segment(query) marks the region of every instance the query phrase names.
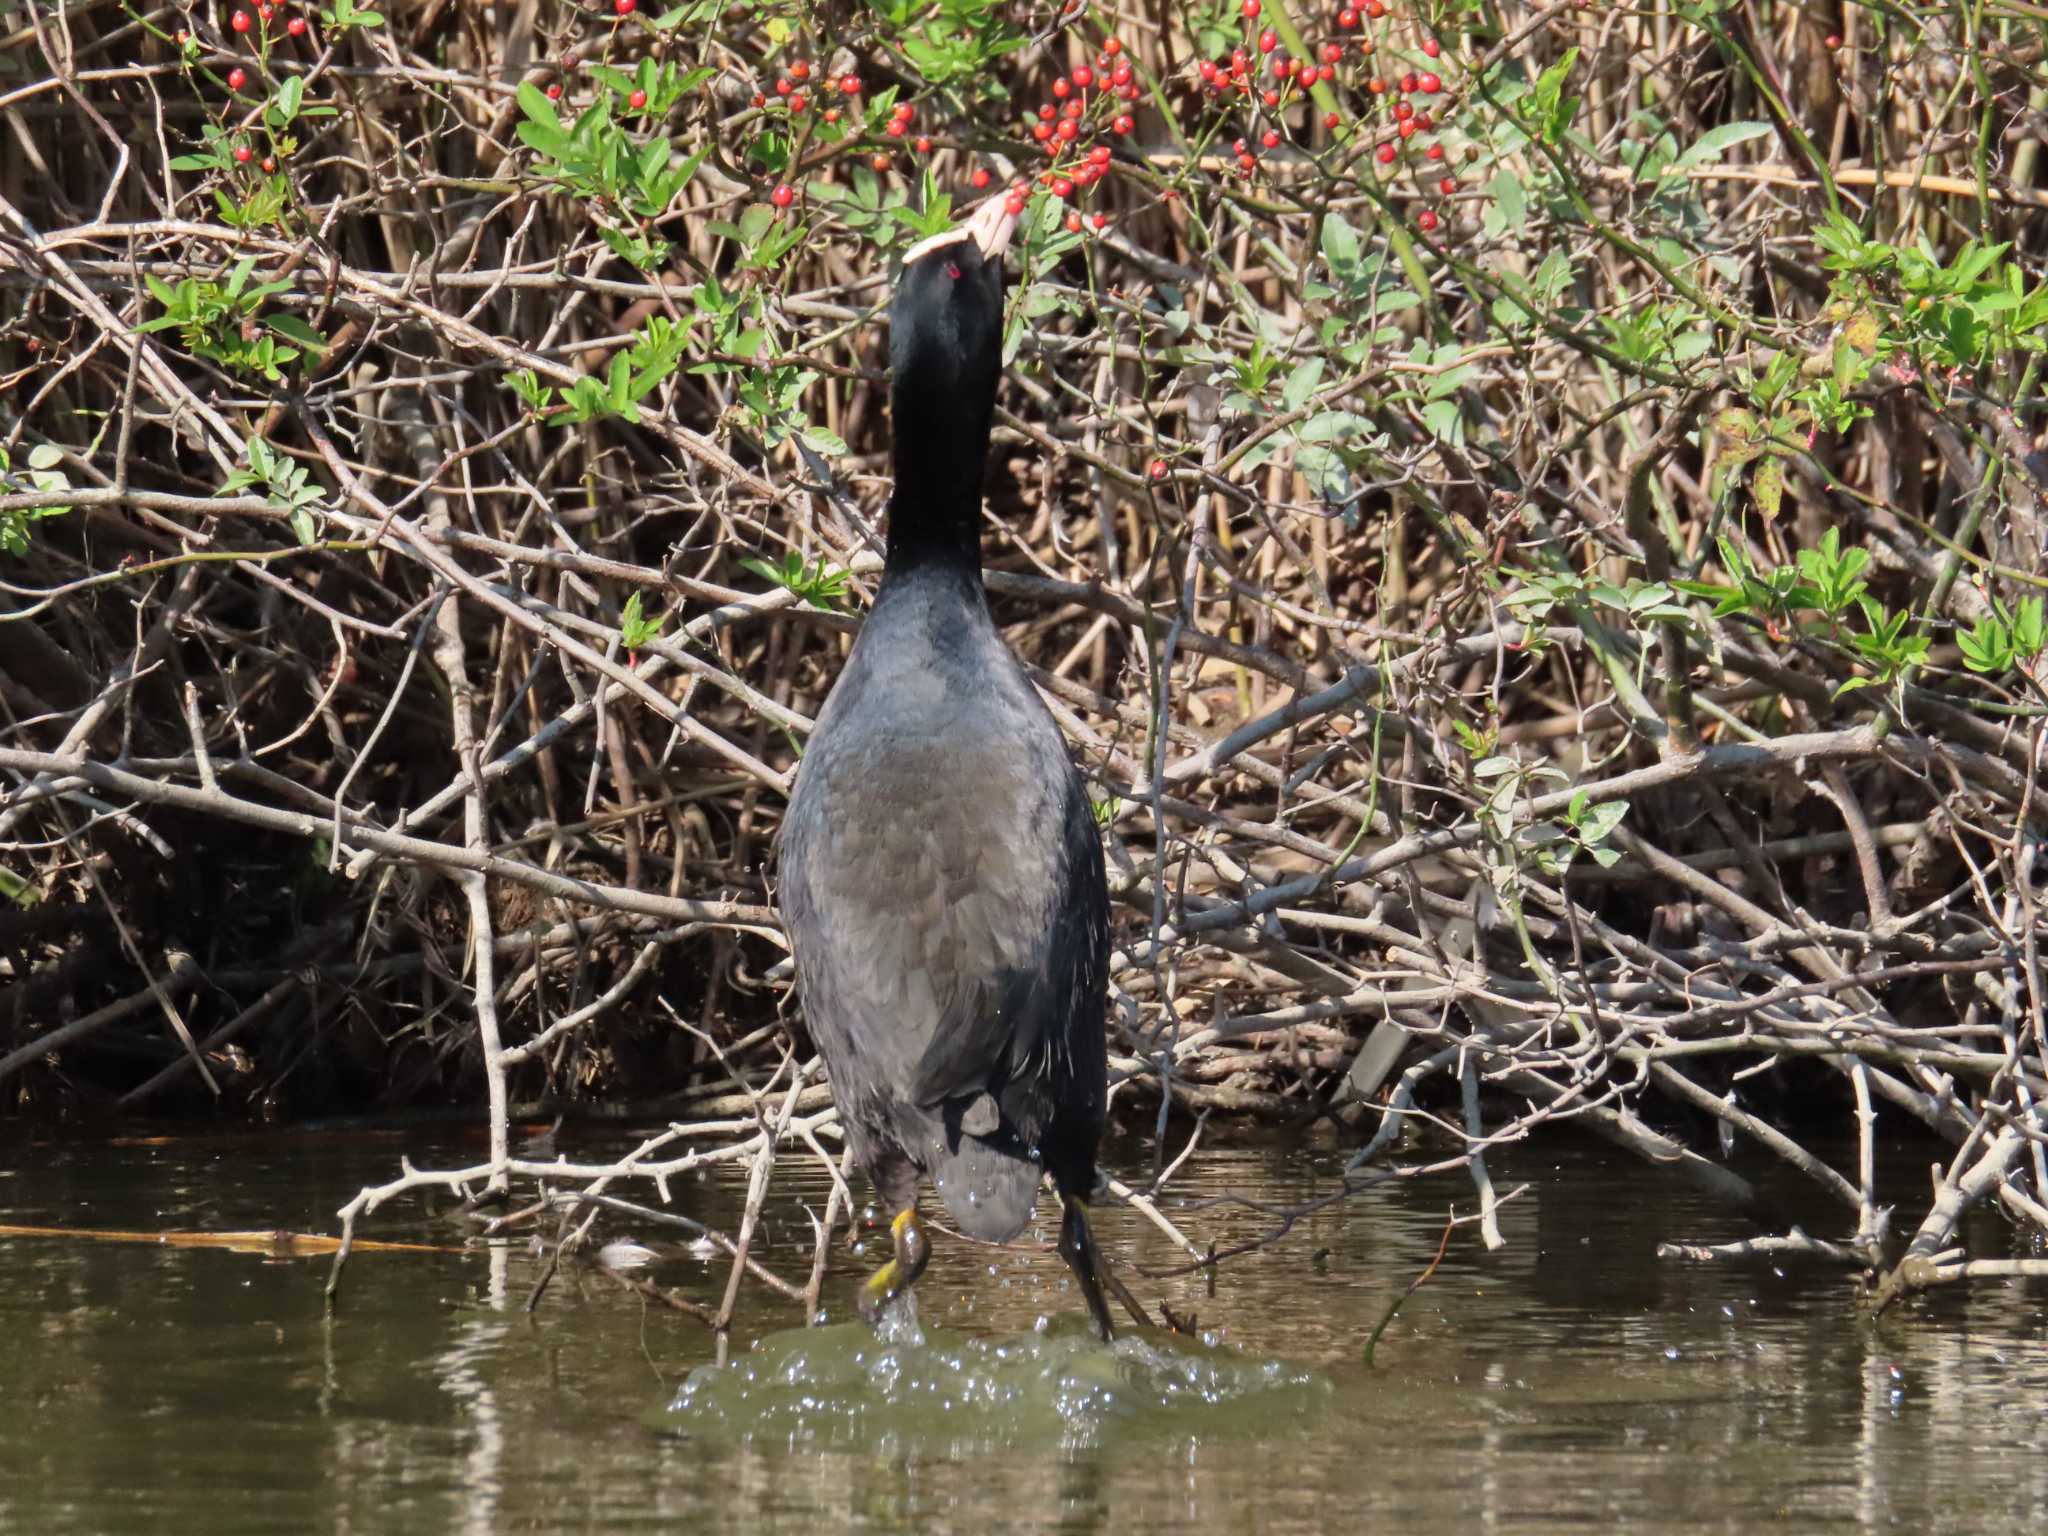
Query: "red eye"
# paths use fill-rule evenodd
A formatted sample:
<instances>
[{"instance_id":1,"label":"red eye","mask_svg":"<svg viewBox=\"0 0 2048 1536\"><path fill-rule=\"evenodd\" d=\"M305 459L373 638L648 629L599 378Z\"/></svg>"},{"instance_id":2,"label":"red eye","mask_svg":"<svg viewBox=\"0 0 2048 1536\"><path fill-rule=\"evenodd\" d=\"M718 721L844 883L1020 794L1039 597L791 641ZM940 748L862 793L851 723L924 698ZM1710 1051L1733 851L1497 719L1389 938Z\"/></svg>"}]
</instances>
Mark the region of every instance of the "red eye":
<instances>
[{"instance_id":1,"label":"red eye","mask_svg":"<svg viewBox=\"0 0 2048 1536\"><path fill-rule=\"evenodd\" d=\"M948 277L955 280L960 278L962 274L959 266L955 263L949 262L946 269Z\"/></svg>"}]
</instances>

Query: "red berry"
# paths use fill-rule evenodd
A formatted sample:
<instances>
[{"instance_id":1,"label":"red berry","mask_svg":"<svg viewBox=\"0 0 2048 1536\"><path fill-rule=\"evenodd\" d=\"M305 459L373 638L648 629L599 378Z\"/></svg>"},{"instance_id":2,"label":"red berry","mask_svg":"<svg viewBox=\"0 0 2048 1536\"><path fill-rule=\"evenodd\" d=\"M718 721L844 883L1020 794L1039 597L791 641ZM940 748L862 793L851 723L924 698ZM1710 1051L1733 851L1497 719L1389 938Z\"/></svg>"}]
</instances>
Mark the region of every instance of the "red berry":
<instances>
[{"instance_id":1,"label":"red berry","mask_svg":"<svg viewBox=\"0 0 2048 1536\"><path fill-rule=\"evenodd\" d=\"M1404 121L1414 116L1414 109L1411 104L1406 101L1397 101L1392 108L1392 114L1397 120Z\"/></svg>"},{"instance_id":2,"label":"red berry","mask_svg":"<svg viewBox=\"0 0 2048 1536\"><path fill-rule=\"evenodd\" d=\"M238 10L232 14L230 24L233 31L244 34L251 30L254 21L247 11Z\"/></svg>"},{"instance_id":3,"label":"red berry","mask_svg":"<svg viewBox=\"0 0 2048 1536\"><path fill-rule=\"evenodd\" d=\"M803 92L797 91L791 94L788 101L789 109L792 113L800 113L806 110L808 103L807 95Z\"/></svg>"},{"instance_id":4,"label":"red berry","mask_svg":"<svg viewBox=\"0 0 2048 1536\"><path fill-rule=\"evenodd\" d=\"M1262 96L1263 103L1269 108L1277 108L1280 100L1279 92L1275 90L1266 90Z\"/></svg>"},{"instance_id":5,"label":"red berry","mask_svg":"<svg viewBox=\"0 0 2048 1536\"><path fill-rule=\"evenodd\" d=\"M1418 131L1416 123L1411 119L1401 121L1397 126L1398 136L1402 139L1410 138Z\"/></svg>"},{"instance_id":6,"label":"red berry","mask_svg":"<svg viewBox=\"0 0 2048 1536\"><path fill-rule=\"evenodd\" d=\"M546 96L551 101L559 101L563 93L563 86L558 82L553 82L546 89Z\"/></svg>"},{"instance_id":7,"label":"red berry","mask_svg":"<svg viewBox=\"0 0 2048 1536\"><path fill-rule=\"evenodd\" d=\"M1375 20L1384 18L1388 13L1387 7L1382 0L1369 0L1365 8L1367 16Z\"/></svg>"},{"instance_id":8,"label":"red berry","mask_svg":"<svg viewBox=\"0 0 2048 1536\"><path fill-rule=\"evenodd\" d=\"M1257 19L1262 9L1261 0L1242 0L1241 13L1246 19Z\"/></svg>"},{"instance_id":9,"label":"red berry","mask_svg":"<svg viewBox=\"0 0 2048 1536\"><path fill-rule=\"evenodd\" d=\"M266 156L260 163L260 167L265 174L276 174L277 164L274 158Z\"/></svg>"},{"instance_id":10,"label":"red berry","mask_svg":"<svg viewBox=\"0 0 2048 1536\"><path fill-rule=\"evenodd\" d=\"M1424 210L1417 216L1417 227L1425 233L1436 230L1438 222L1437 216L1433 211Z\"/></svg>"},{"instance_id":11,"label":"red berry","mask_svg":"<svg viewBox=\"0 0 2048 1536\"><path fill-rule=\"evenodd\" d=\"M1257 163L1255 157L1247 153L1239 155L1238 162L1241 170L1248 175L1255 170Z\"/></svg>"},{"instance_id":12,"label":"red berry","mask_svg":"<svg viewBox=\"0 0 2048 1536\"><path fill-rule=\"evenodd\" d=\"M303 17L295 16L287 21L286 30L289 35L295 38L303 36L307 28L307 23Z\"/></svg>"},{"instance_id":13,"label":"red berry","mask_svg":"<svg viewBox=\"0 0 2048 1536\"><path fill-rule=\"evenodd\" d=\"M1447 196L1453 194L1457 189L1458 183L1454 177L1446 176L1438 184L1440 193Z\"/></svg>"},{"instance_id":14,"label":"red berry","mask_svg":"<svg viewBox=\"0 0 2048 1536\"><path fill-rule=\"evenodd\" d=\"M977 168L971 175L970 180L973 187L978 190L987 188L991 181L991 173L985 168Z\"/></svg>"},{"instance_id":15,"label":"red berry","mask_svg":"<svg viewBox=\"0 0 2048 1536\"><path fill-rule=\"evenodd\" d=\"M1329 42L1324 45L1321 51L1321 56L1326 62L1335 63L1341 60L1343 52L1341 45L1334 42Z\"/></svg>"},{"instance_id":16,"label":"red berry","mask_svg":"<svg viewBox=\"0 0 2048 1536\"><path fill-rule=\"evenodd\" d=\"M793 78L798 81L804 81L808 79L811 73L811 66L807 61L797 60L791 66L790 72Z\"/></svg>"},{"instance_id":17,"label":"red berry","mask_svg":"<svg viewBox=\"0 0 2048 1536\"><path fill-rule=\"evenodd\" d=\"M276 14L274 4L269 0L263 0L263 3L259 4L257 13L260 19L266 23L272 20Z\"/></svg>"},{"instance_id":18,"label":"red berry","mask_svg":"<svg viewBox=\"0 0 2048 1536\"><path fill-rule=\"evenodd\" d=\"M1072 119L1064 119L1057 125L1057 135L1064 142L1072 142L1078 135L1078 126Z\"/></svg>"},{"instance_id":19,"label":"red berry","mask_svg":"<svg viewBox=\"0 0 2048 1536\"><path fill-rule=\"evenodd\" d=\"M1258 36L1258 46L1261 52L1270 54L1276 49L1279 41L1277 32L1271 29L1266 29Z\"/></svg>"},{"instance_id":20,"label":"red berry","mask_svg":"<svg viewBox=\"0 0 2048 1536\"><path fill-rule=\"evenodd\" d=\"M1213 61L1205 59L1198 64L1198 73L1205 82L1214 83L1219 72L1217 64Z\"/></svg>"},{"instance_id":21,"label":"red berry","mask_svg":"<svg viewBox=\"0 0 2048 1536\"><path fill-rule=\"evenodd\" d=\"M849 73L840 79L840 88L843 93L850 95L858 94L861 89L861 81L857 74Z\"/></svg>"},{"instance_id":22,"label":"red berry","mask_svg":"<svg viewBox=\"0 0 2048 1536\"><path fill-rule=\"evenodd\" d=\"M932 144L929 138L921 136L913 142L915 151L920 154L930 154L932 150Z\"/></svg>"},{"instance_id":23,"label":"red berry","mask_svg":"<svg viewBox=\"0 0 2048 1536\"><path fill-rule=\"evenodd\" d=\"M1278 131L1269 129L1262 137L1262 143L1266 149L1270 150L1278 147L1281 141L1281 136Z\"/></svg>"},{"instance_id":24,"label":"red berry","mask_svg":"<svg viewBox=\"0 0 2048 1536\"><path fill-rule=\"evenodd\" d=\"M794 84L787 76L777 78L774 89L779 96L788 97L794 90Z\"/></svg>"},{"instance_id":25,"label":"red berry","mask_svg":"<svg viewBox=\"0 0 2048 1536\"><path fill-rule=\"evenodd\" d=\"M1436 38L1432 37L1424 40L1421 46L1425 55L1432 59L1439 57L1441 50L1440 42Z\"/></svg>"},{"instance_id":26,"label":"red berry","mask_svg":"<svg viewBox=\"0 0 2048 1536\"><path fill-rule=\"evenodd\" d=\"M1050 185L1050 189L1055 196L1064 199L1070 197L1074 190L1073 182L1065 177L1060 177L1053 180Z\"/></svg>"},{"instance_id":27,"label":"red berry","mask_svg":"<svg viewBox=\"0 0 2048 1536\"><path fill-rule=\"evenodd\" d=\"M1077 212L1068 215L1065 221L1065 226L1069 232L1077 234L1081 233L1083 226L1083 219Z\"/></svg>"},{"instance_id":28,"label":"red berry","mask_svg":"<svg viewBox=\"0 0 2048 1536\"><path fill-rule=\"evenodd\" d=\"M636 110L644 109L647 103L647 93L643 90L636 89L628 95L628 104L631 109Z\"/></svg>"},{"instance_id":29,"label":"red berry","mask_svg":"<svg viewBox=\"0 0 2048 1536\"><path fill-rule=\"evenodd\" d=\"M1107 215L1098 212L1092 216L1091 224L1098 232L1108 227L1109 221Z\"/></svg>"},{"instance_id":30,"label":"red berry","mask_svg":"<svg viewBox=\"0 0 2048 1536\"><path fill-rule=\"evenodd\" d=\"M758 109L765 107L767 99L763 93L756 91L751 98L751 104L753 108Z\"/></svg>"},{"instance_id":31,"label":"red berry","mask_svg":"<svg viewBox=\"0 0 2048 1536\"><path fill-rule=\"evenodd\" d=\"M1334 131L1340 126L1341 119L1338 113L1331 112L1324 117L1324 125L1326 129Z\"/></svg>"},{"instance_id":32,"label":"red berry","mask_svg":"<svg viewBox=\"0 0 2048 1536\"><path fill-rule=\"evenodd\" d=\"M1355 8L1347 7L1339 11L1337 20L1340 28L1344 30L1355 30L1359 23L1359 14Z\"/></svg>"},{"instance_id":33,"label":"red berry","mask_svg":"<svg viewBox=\"0 0 2048 1536\"><path fill-rule=\"evenodd\" d=\"M1418 131L1428 131L1432 126L1432 120L1429 113L1417 113L1413 120Z\"/></svg>"},{"instance_id":34,"label":"red berry","mask_svg":"<svg viewBox=\"0 0 2048 1536\"><path fill-rule=\"evenodd\" d=\"M237 163L246 164L252 160L253 152L249 146L243 145L235 148L233 156Z\"/></svg>"},{"instance_id":35,"label":"red berry","mask_svg":"<svg viewBox=\"0 0 2048 1536\"><path fill-rule=\"evenodd\" d=\"M1133 74L1129 64L1118 64L1110 76L1110 82L1113 87L1120 88L1130 85L1133 79Z\"/></svg>"},{"instance_id":36,"label":"red berry","mask_svg":"<svg viewBox=\"0 0 2048 1536\"><path fill-rule=\"evenodd\" d=\"M890 168L891 163L889 155L882 153L877 153L872 156L870 164L873 170L878 173L886 173Z\"/></svg>"},{"instance_id":37,"label":"red berry","mask_svg":"<svg viewBox=\"0 0 2048 1536\"><path fill-rule=\"evenodd\" d=\"M239 66L232 69L226 77L229 88L233 91L240 92L245 85L247 80L246 71Z\"/></svg>"},{"instance_id":38,"label":"red berry","mask_svg":"<svg viewBox=\"0 0 2048 1536\"><path fill-rule=\"evenodd\" d=\"M1433 144L1426 150L1426 156L1429 160L1436 161L1441 160L1444 155L1443 145L1439 144Z\"/></svg>"},{"instance_id":39,"label":"red berry","mask_svg":"<svg viewBox=\"0 0 2048 1536\"><path fill-rule=\"evenodd\" d=\"M1089 66L1083 65L1074 69L1072 76L1074 86L1081 89L1088 89L1094 82L1094 72Z\"/></svg>"},{"instance_id":40,"label":"red berry","mask_svg":"<svg viewBox=\"0 0 2048 1536\"><path fill-rule=\"evenodd\" d=\"M1129 115L1120 115L1112 122L1112 130L1119 135L1130 135L1134 130L1134 121Z\"/></svg>"},{"instance_id":41,"label":"red berry","mask_svg":"<svg viewBox=\"0 0 2048 1536\"><path fill-rule=\"evenodd\" d=\"M1113 157L1113 153L1109 146L1102 144L1098 144L1090 149L1088 159L1093 163L1099 166L1106 165Z\"/></svg>"},{"instance_id":42,"label":"red berry","mask_svg":"<svg viewBox=\"0 0 2048 1536\"><path fill-rule=\"evenodd\" d=\"M1062 109L1062 116L1071 120L1077 120L1083 115L1085 108L1083 102L1076 100L1069 100Z\"/></svg>"},{"instance_id":43,"label":"red berry","mask_svg":"<svg viewBox=\"0 0 2048 1536\"><path fill-rule=\"evenodd\" d=\"M637 0L614 0L614 10L616 15L622 19L633 14L637 8Z\"/></svg>"},{"instance_id":44,"label":"red berry","mask_svg":"<svg viewBox=\"0 0 2048 1536\"><path fill-rule=\"evenodd\" d=\"M1163 459L1153 459L1148 468L1148 475L1155 481L1164 480L1168 474L1168 467Z\"/></svg>"},{"instance_id":45,"label":"red berry","mask_svg":"<svg viewBox=\"0 0 2048 1536\"><path fill-rule=\"evenodd\" d=\"M1418 79L1414 72L1406 72L1400 79L1400 91L1412 93L1418 89Z\"/></svg>"},{"instance_id":46,"label":"red berry","mask_svg":"<svg viewBox=\"0 0 2048 1536\"><path fill-rule=\"evenodd\" d=\"M905 122L912 120L915 114L915 109L913 104L909 102L899 102L893 110L892 115L894 120Z\"/></svg>"},{"instance_id":47,"label":"red berry","mask_svg":"<svg viewBox=\"0 0 2048 1536\"><path fill-rule=\"evenodd\" d=\"M775 187L770 196L771 203L778 209L785 209L791 206L795 199L795 190L787 184L782 184Z\"/></svg>"},{"instance_id":48,"label":"red berry","mask_svg":"<svg viewBox=\"0 0 2048 1536\"><path fill-rule=\"evenodd\" d=\"M1042 103L1038 109L1038 115L1042 121L1050 121L1058 116L1057 109L1050 103Z\"/></svg>"},{"instance_id":49,"label":"red berry","mask_svg":"<svg viewBox=\"0 0 2048 1536\"><path fill-rule=\"evenodd\" d=\"M1436 94L1442 89L1442 83L1440 77L1434 73L1423 73L1418 78L1417 84L1421 94Z\"/></svg>"},{"instance_id":50,"label":"red berry","mask_svg":"<svg viewBox=\"0 0 2048 1536\"><path fill-rule=\"evenodd\" d=\"M1054 97L1063 100L1071 95L1072 87L1068 79L1063 76L1053 80L1051 90Z\"/></svg>"},{"instance_id":51,"label":"red berry","mask_svg":"<svg viewBox=\"0 0 2048 1536\"><path fill-rule=\"evenodd\" d=\"M1005 197L1005 210L1013 216L1022 215L1026 205L1026 198L1022 193L1012 192Z\"/></svg>"},{"instance_id":52,"label":"red berry","mask_svg":"<svg viewBox=\"0 0 2048 1536\"><path fill-rule=\"evenodd\" d=\"M1041 143L1048 141L1052 136L1052 128L1050 124L1045 122L1039 122L1033 126L1033 137Z\"/></svg>"},{"instance_id":53,"label":"red berry","mask_svg":"<svg viewBox=\"0 0 2048 1536\"><path fill-rule=\"evenodd\" d=\"M884 131L889 136L897 138L903 137L907 130L906 125L901 119L888 124Z\"/></svg>"},{"instance_id":54,"label":"red berry","mask_svg":"<svg viewBox=\"0 0 2048 1536\"><path fill-rule=\"evenodd\" d=\"M1382 79L1376 77L1367 81L1367 87L1369 92L1376 95L1384 93L1387 88L1386 82Z\"/></svg>"},{"instance_id":55,"label":"red berry","mask_svg":"<svg viewBox=\"0 0 2048 1536\"><path fill-rule=\"evenodd\" d=\"M1829 34L1825 39L1825 47L1831 51L1841 49L1843 42L1842 38L1836 34Z\"/></svg>"},{"instance_id":56,"label":"red berry","mask_svg":"<svg viewBox=\"0 0 2048 1536\"><path fill-rule=\"evenodd\" d=\"M837 124L841 117L841 112L836 108L825 110L822 116L824 121L828 124Z\"/></svg>"},{"instance_id":57,"label":"red berry","mask_svg":"<svg viewBox=\"0 0 2048 1536\"><path fill-rule=\"evenodd\" d=\"M1397 152L1395 144L1390 141L1381 144L1375 151L1375 158L1382 164L1392 164L1396 158Z\"/></svg>"},{"instance_id":58,"label":"red berry","mask_svg":"<svg viewBox=\"0 0 2048 1536\"><path fill-rule=\"evenodd\" d=\"M1111 37L1103 44L1103 52L1108 55L1114 56L1122 51L1122 45L1119 39Z\"/></svg>"}]
</instances>

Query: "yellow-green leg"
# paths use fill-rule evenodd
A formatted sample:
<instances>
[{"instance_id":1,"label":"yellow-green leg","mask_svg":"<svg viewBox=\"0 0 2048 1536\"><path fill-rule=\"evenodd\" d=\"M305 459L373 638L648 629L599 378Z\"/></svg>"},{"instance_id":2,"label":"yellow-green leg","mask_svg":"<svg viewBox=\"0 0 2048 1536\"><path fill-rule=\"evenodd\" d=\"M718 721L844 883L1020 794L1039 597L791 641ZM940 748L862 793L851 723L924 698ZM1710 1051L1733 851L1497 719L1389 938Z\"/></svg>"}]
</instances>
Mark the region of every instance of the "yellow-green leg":
<instances>
[{"instance_id":1,"label":"yellow-green leg","mask_svg":"<svg viewBox=\"0 0 2048 1536\"><path fill-rule=\"evenodd\" d=\"M864 1285L860 1302L861 1314L871 1322L877 1319L890 1302L913 1286L925 1268L931 1250L913 1205L897 1213L890 1223L894 1255L881 1265Z\"/></svg>"}]
</instances>

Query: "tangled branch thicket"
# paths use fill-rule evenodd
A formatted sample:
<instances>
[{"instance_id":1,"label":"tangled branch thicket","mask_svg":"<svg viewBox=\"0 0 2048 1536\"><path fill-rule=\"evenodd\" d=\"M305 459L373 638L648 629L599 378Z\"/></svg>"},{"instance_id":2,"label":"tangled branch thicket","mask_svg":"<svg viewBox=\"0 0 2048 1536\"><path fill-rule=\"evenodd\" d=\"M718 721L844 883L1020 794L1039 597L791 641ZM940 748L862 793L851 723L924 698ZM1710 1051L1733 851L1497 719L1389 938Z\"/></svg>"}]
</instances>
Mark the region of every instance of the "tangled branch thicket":
<instances>
[{"instance_id":1,"label":"tangled branch thicket","mask_svg":"<svg viewBox=\"0 0 2048 1536\"><path fill-rule=\"evenodd\" d=\"M1426 1121L1472 1177L1490 1219L1486 1149L1572 1122L1758 1213L1770 1244L1885 1265L1889 1295L1952 1276L1959 1216L1984 1198L2048 1234L2048 1050L2042 1000L2042 496L2044 22L2021 0L1906 5L1290 4L763 3L250 6L0 3L0 883L0 1074L15 1113L110 1105L277 1114L490 1097L491 1158L445 1182L572 1189L690 1164L658 1149L602 1171L515 1160L506 1125L519 1106L654 1100L688 1129L725 1117L761 1188L778 1141L829 1151L773 908L771 845L802 743L876 577L889 437L881 332L892 256L986 187L1028 191L988 511L991 598L1096 787L1119 907L1112 1042L1117 1104L1299 1118L1332 1109L1367 1134L1354 1185ZM1954 1148L1926 1221L1889 1247L1878 1143L1911 1124ZM1825 1238L1783 1230L1757 1180L1778 1159L1840 1210Z\"/></svg>"}]
</instances>

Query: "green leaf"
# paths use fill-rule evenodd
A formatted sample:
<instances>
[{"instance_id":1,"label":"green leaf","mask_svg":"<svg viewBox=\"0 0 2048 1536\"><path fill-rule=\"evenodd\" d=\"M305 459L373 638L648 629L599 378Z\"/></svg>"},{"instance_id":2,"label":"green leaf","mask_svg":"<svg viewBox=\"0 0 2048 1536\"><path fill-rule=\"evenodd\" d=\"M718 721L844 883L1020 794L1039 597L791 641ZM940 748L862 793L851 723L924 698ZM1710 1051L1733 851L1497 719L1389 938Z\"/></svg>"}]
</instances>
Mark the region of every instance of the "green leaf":
<instances>
[{"instance_id":1,"label":"green leaf","mask_svg":"<svg viewBox=\"0 0 2048 1536\"><path fill-rule=\"evenodd\" d=\"M1760 514L1768 521L1773 521L1780 515L1785 485L1784 459L1772 454L1758 464L1752 476L1751 491Z\"/></svg>"},{"instance_id":2,"label":"green leaf","mask_svg":"<svg viewBox=\"0 0 2048 1536\"><path fill-rule=\"evenodd\" d=\"M1769 135L1774 131L1769 124L1757 121L1740 121L1721 125L1709 130L1678 156L1669 171L1678 172L1719 160L1725 150L1747 140Z\"/></svg>"}]
</instances>

